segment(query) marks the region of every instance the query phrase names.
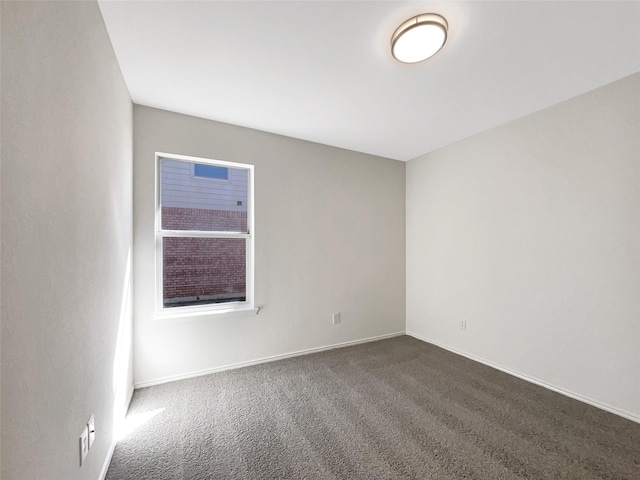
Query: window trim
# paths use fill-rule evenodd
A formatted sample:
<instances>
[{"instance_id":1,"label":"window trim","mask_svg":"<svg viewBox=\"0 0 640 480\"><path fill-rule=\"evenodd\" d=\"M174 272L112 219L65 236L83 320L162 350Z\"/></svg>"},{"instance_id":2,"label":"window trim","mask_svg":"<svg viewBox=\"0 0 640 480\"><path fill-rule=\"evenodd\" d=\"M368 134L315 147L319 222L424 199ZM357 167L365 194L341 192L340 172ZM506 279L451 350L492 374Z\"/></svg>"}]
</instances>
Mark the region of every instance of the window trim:
<instances>
[{"instance_id":1,"label":"window trim","mask_svg":"<svg viewBox=\"0 0 640 480\"><path fill-rule=\"evenodd\" d=\"M254 165L228 161L160 152L155 152L155 225L154 229L155 243L155 313L158 318L180 317L201 315L242 313L251 312L257 315L254 299L254 246L255 242L254 221ZM162 180L160 164L162 159L177 161L193 164L197 163L247 170L247 232L214 232L193 230L163 230L161 222L161 184ZM227 302L202 305L173 307L165 307L163 300L163 261L162 242L165 237L208 238L244 238L246 246L245 263L246 300L241 302Z\"/></svg>"}]
</instances>

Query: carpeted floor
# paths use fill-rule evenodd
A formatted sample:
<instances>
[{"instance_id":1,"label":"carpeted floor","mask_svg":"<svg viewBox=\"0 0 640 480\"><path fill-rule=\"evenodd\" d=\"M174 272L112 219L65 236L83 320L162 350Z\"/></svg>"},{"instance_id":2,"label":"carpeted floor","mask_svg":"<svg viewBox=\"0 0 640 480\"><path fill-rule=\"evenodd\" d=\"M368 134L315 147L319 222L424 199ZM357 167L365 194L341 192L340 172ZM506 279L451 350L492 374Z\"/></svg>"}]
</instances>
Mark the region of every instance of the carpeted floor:
<instances>
[{"instance_id":1,"label":"carpeted floor","mask_svg":"<svg viewBox=\"0 0 640 480\"><path fill-rule=\"evenodd\" d=\"M407 336L304 356L143 389L136 391L128 415L147 420L117 445L108 473L107 480L302 479L613 479L640 479L640 425L534 385Z\"/></svg>"}]
</instances>

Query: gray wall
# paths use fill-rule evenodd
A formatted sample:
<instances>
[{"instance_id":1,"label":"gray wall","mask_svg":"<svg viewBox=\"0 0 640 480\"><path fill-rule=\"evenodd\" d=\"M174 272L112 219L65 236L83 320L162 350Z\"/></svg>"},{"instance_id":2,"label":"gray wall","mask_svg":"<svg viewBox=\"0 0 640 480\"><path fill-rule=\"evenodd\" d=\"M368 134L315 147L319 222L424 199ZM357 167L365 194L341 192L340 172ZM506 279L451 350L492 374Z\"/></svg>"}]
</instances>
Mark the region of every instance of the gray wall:
<instances>
[{"instance_id":1,"label":"gray wall","mask_svg":"<svg viewBox=\"0 0 640 480\"><path fill-rule=\"evenodd\" d=\"M408 162L407 168L407 332L541 382L640 420L640 73ZM467 320L467 331L458 329L460 320Z\"/></svg>"},{"instance_id":2,"label":"gray wall","mask_svg":"<svg viewBox=\"0 0 640 480\"><path fill-rule=\"evenodd\" d=\"M405 167L404 163L141 106L134 106L134 205L135 375L135 383L151 382L276 355L404 331L405 319ZM255 164L255 286L256 304L263 308L257 316L175 318L161 320L154 317L154 155L155 151ZM332 325L331 312L342 312L342 324Z\"/></svg>"},{"instance_id":3,"label":"gray wall","mask_svg":"<svg viewBox=\"0 0 640 480\"><path fill-rule=\"evenodd\" d=\"M2 276L1 376L2 398L2 480L53 480L98 479L112 444L114 421L120 418L131 383L129 293L129 276L132 230L132 106L96 2L2 2L1 152ZM91 413L95 414L97 437L84 466L79 468L78 438Z\"/></svg>"}]
</instances>

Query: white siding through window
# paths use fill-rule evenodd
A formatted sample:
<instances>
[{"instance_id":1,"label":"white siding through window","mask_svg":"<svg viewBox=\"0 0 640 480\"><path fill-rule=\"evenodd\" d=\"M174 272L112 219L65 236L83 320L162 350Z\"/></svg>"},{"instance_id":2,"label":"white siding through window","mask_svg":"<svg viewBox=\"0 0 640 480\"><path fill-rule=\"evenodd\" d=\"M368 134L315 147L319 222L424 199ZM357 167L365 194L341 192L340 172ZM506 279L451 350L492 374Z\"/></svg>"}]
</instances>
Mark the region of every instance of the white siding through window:
<instances>
[{"instance_id":1,"label":"white siding through window","mask_svg":"<svg viewBox=\"0 0 640 480\"><path fill-rule=\"evenodd\" d=\"M162 170L162 181L163 185L161 202L163 206L186 208L200 208L216 210L237 211L247 211L247 178L246 171L232 168L229 171L229 180L216 179L193 176L193 164L177 161L169 161L165 159Z\"/></svg>"}]
</instances>

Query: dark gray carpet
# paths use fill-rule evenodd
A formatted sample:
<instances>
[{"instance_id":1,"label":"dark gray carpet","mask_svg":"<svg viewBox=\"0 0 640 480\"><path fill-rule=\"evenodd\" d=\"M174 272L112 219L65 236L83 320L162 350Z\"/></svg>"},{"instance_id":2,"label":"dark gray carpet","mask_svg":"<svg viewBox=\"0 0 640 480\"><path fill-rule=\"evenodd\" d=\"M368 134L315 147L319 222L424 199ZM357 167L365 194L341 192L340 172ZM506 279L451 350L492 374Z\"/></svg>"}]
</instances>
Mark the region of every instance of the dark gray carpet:
<instances>
[{"instance_id":1,"label":"dark gray carpet","mask_svg":"<svg viewBox=\"0 0 640 480\"><path fill-rule=\"evenodd\" d=\"M160 411L117 445L108 473L107 480L298 479L640 479L640 425L534 385L407 336L255 366L135 391L129 415Z\"/></svg>"}]
</instances>

